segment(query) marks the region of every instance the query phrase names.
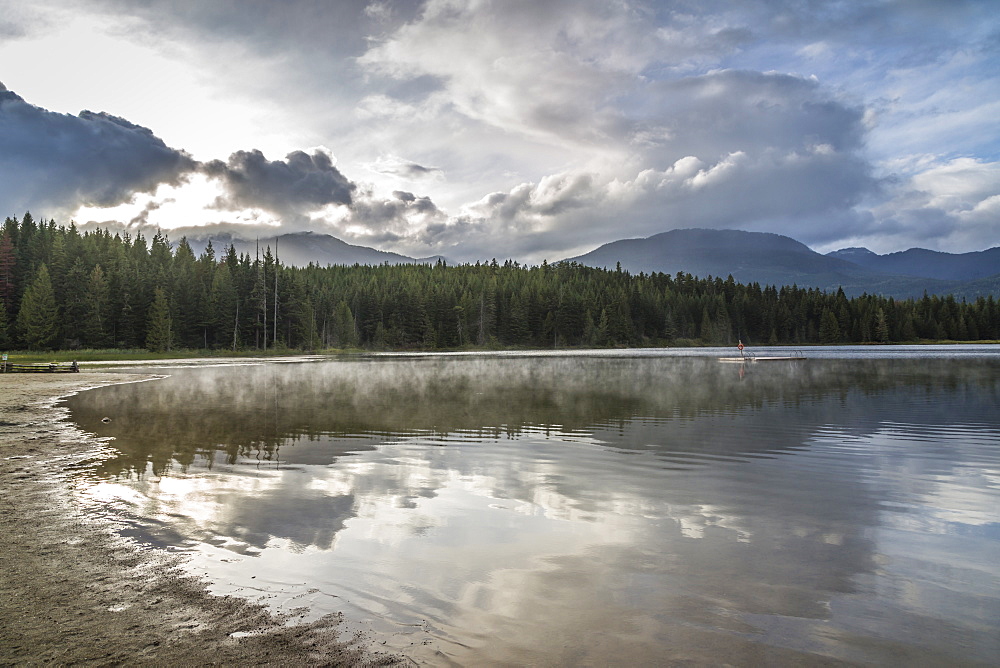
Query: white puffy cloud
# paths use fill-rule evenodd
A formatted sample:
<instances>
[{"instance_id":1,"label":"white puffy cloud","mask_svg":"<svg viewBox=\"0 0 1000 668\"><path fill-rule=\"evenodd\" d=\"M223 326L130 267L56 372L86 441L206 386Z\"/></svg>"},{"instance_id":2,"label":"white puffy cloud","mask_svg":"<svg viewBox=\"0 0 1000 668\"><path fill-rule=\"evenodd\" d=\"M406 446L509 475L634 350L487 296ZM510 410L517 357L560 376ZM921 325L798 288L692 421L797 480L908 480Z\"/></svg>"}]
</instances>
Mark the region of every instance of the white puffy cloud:
<instances>
[{"instance_id":1,"label":"white puffy cloud","mask_svg":"<svg viewBox=\"0 0 1000 668\"><path fill-rule=\"evenodd\" d=\"M585 248L619 238L651 235L663 230L685 227L735 228L746 227L767 230L796 223L798 227L792 236L801 239L826 240L828 221L826 214L847 209L873 184L856 159L831 150L826 144L802 152L769 150L753 155L738 150L709 163L694 156L685 156L664 170L646 169L626 179L584 172L571 172L547 176L536 183L523 183L507 192L496 192L467 207L460 224L438 230L436 251L460 257L464 250L472 257L483 257L483 253L504 251L516 255L529 252L529 244L536 244L529 260L558 259L571 254L561 250ZM471 237L469 229L482 231L478 240ZM499 238L489 239L489 231L499 232ZM829 187L817 189L813 184L823 182ZM535 235L529 242L520 237L527 234Z\"/></svg>"}]
</instances>

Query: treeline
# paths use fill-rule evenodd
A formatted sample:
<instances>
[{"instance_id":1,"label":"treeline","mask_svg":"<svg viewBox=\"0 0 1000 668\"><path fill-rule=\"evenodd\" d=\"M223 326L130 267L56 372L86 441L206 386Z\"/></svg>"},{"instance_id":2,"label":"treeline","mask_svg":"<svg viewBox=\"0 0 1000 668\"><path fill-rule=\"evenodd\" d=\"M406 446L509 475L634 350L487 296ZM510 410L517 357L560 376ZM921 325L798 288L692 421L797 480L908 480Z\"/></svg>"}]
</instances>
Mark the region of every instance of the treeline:
<instances>
[{"instance_id":1,"label":"treeline","mask_svg":"<svg viewBox=\"0 0 1000 668\"><path fill-rule=\"evenodd\" d=\"M184 238L174 246L159 232L150 239L100 230L80 234L75 226L58 226L53 220L37 222L29 215L5 220L0 238L0 349L146 348L157 351L179 348L248 350L349 348L444 349L468 346L629 346L715 344L779 344L908 342L923 339L1000 340L1000 310L993 295L970 303L936 295L902 301L869 295L848 299L842 291L830 294L814 289L737 284L732 278L696 278L688 274L637 274L565 263L522 266L513 261L457 266L436 265L284 267L268 247L255 257L209 246L197 256Z\"/></svg>"}]
</instances>

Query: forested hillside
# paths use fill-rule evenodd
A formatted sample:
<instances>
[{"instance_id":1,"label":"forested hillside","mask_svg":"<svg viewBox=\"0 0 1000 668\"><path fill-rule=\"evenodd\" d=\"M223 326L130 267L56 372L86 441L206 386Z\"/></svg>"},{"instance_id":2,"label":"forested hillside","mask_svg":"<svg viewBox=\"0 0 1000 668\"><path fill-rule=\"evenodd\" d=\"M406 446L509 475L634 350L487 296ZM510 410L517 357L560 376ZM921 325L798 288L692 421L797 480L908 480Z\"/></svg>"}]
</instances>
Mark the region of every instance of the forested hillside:
<instances>
[{"instance_id":1,"label":"forested hillside","mask_svg":"<svg viewBox=\"0 0 1000 668\"><path fill-rule=\"evenodd\" d=\"M439 349L467 346L631 346L700 343L731 345L739 338L750 344L914 341L921 338L965 340L1000 339L1000 309L992 296L967 303L945 296L902 301L866 295L849 300L842 291L827 293L814 289L737 284L732 278L696 278L688 274L634 274L567 263L526 267L514 262L453 266L437 265L285 267L266 248L256 257L210 246L196 256L184 238L173 248L166 236L110 235L106 230L80 234L76 227L37 222L27 213L22 219L6 218L0 238L0 349L106 348L289 349L315 350L336 347Z\"/></svg>"}]
</instances>

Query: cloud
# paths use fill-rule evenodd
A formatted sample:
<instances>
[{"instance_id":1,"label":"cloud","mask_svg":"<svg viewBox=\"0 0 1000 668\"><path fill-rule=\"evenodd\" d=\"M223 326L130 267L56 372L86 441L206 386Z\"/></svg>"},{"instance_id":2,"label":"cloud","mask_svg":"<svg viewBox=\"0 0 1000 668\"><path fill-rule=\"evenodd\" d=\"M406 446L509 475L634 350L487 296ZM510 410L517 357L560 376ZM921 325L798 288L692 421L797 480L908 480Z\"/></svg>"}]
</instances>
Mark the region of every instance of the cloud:
<instances>
[{"instance_id":1,"label":"cloud","mask_svg":"<svg viewBox=\"0 0 1000 668\"><path fill-rule=\"evenodd\" d=\"M407 191L394 191L391 198L378 197L371 189L363 189L353 202L349 214L339 225L343 235L362 243L406 243L428 226L443 224L447 219L447 215L439 209L429 197L416 195Z\"/></svg>"},{"instance_id":2,"label":"cloud","mask_svg":"<svg viewBox=\"0 0 1000 668\"><path fill-rule=\"evenodd\" d=\"M350 206L356 185L336 168L329 153L322 149L290 152L284 160L268 160L260 150L237 151L225 162L216 160L201 164L183 151L166 146L151 130L109 113L85 111L76 116L52 112L32 105L0 83L0 170L5 176L0 182L0 204L9 214L31 209L47 215L66 217L81 207L108 208L135 202L139 193L151 196L141 209L128 217L136 225L149 223L150 214L170 203L170 198L156 195L161 186L181 186L199 172L221 183L224 192L214 200L214 208L234 212L259 209L298 224L310 213L330 205Z\"/></svg>"},{"instance_id":3,"label":"cloud","mask_svg":"<svg viewBox=\"0 0 1000 668\"><path fill-rule=\"evenodd\" d=\"M8 39L21 37L25 35L27 32L23 26L5 19L0 19L0 38Z\"/></svg>"},{"instance_id":4,"label":"cloud","mask_svg":"<svg viewBox=\"0 0 1000 668\"><path fill-rule=\"evenodd\" d=\"M442 170L436 167L429 167L392 155L381 156L375 161L366 165L369 170L380 174L399 177L408 180L417 180L441 176Z\"/></svg>"},{"instance_id":5,"label":"cloud","mask_svg":"<svg viewBox=\"0 0 1000 668\"><path fill-rule=\"evenodd\" d=\"M703 75L658 82L649 86L634 104L637 129L648 132L655 129L664 139L652 143L657 151L673 160L688 155L712 157L735 151L754 153L766 150L799 150L809 146L826 145L835 151L855 151L861 148L865 133L863 107L844 104L815 80L786 74L731 70L724 70Z\"/></svg>"},{"instance_id":6,"label":"cloud","mask_svg":"<svg viewBox=\"0 0 1000 668\"><path fill-rule=\"evenodd\" d=\"M762 8L687 17L638 4L628 9L603 3L573 3L572 10L559 4L429 2L423 15L376 42L359 62L371 72L403 81L430 76L441 84L425 102L500 132L511 147L522 141L537 141L557 148L563 166L463 205L446 224L436 223L412 235L453 256L485 252L527 252L535 260L559 253L559 234L564 251L572 244L596 244L628 236L642 236L681 226L754 229L791 233L809 243L827 240L832 233L857 232L873 220L852 210L881 187L864 152L869 131L865 107L808 76L738 69L698 70L761 40L761 31L785 35L812 33L818 24L795 11L771 26L751 16ZM512 154L482 141L483 160ZM535 145L536 169L550 154ZM381 96L378 108L395 109L392 98ZM847 26L857 16L849 11L836 19Z\"/></svg>"},{"instance_id":7,"label":"cloud","mask_svg":"<svg viewBox=\"0 0 1000 668\"><path fill-rule=\"evenodd\" d=\"M318 2L314 0L285 0L279 7L265 0L218 0L208 3L197 0L174 0L165 3L157 2L136 3L129 0L97 0L96 5L111 15L131 15L144 19L147 29L153 34L157 29L178 35L193 35L194 39L231 40L242 43L249 41L255 50L267 53L280 53L290 58L302 55L299 46L309 44L309 51L327 54L349 52L363 47L367 31L358 29L367 12L368 0L342 0L336 3ZM372 20L385 20L397 13L409 18L411 11L404 8L413 3L399 3L392 11L374 15Z\"/></svg>"},{"instance_id":8,"label":"cloud","mask_svg":"<svg viewBox=\"0 0 1000 668\"><path fill-rule=\"evenodd\" d=\"M822 145L803 151L766 150L754 155L737 151L710 163L688 155L664 170L646 169L625 180L583 172L573 172L547 176L536 184L522 183L509 191L493 193L470 206L448 226L438 227L428 240L436 244L438 251L459 258L464 253L529 255L533 261L569 256L568 248L589 249L613 239L650 235L673 228L692 227L756 229L784 233L805 241L825 241L831 233L844 234L843 226L869 224L868 220L844 215L873 185L863 162ZM839 221L831 232L831 219Z\"/></svg>"},{"instance_id":9,"label":"cloud","mask_svg":"<svg viewBox=\"0 0 1000 668\"><path fill-rule=\"evenodd\" d=\"M49 27L49 23L41 12L28 3L6 0L0 0L0 37L6 40L22 38L34 31L44 28Z\"/></svg>"},{"instance_id":10,"label":"cloud","mask_svg":"<svg viewBox=\"0 0 1000 668\"><path fill-rule=\"evenodd\" d=\"M1000 245L1000 163L970 158L958 158L921 165L921 169L908 178L896 180L891 186L886 199L872 208L875 224L853 239L858 245L866 245L878 252L890 252L916 246L961 252Z\"/></svg>"},{"instance_id":11,"label":"cloud","mask_svg":"<svg viewBox=\"0 0 1000 668\"><path fill-rule=\"evenodd\" d=\"M506 193L502 192L491 193L467 209L482 219L494 220L497 226L512 231L526 232L545 229L551 225L546 220L566 214L572 214L587 206L592 206L606 199L606 193L595 185L595 175L584 172L553 174L544 178L537 184L523 183Z\"/></svg>"},{"instance_id":12,"label":"cloud","mask_svg":"<svg viewBox=\"0 0 1000 668\"><path fill-rule=\"evenodd\" d=\"M622 74L633 74L645 64L648 52L657 45L651 27L634 14L620 11L604 2L489 3L430 0L420 17L378 40L357 62L371 73L399 80L429 77L440 84L454 110L468 118L504 130L556 142L597 141L614 123L616 113L607 103L630 84Z\"/></svg>"},{"instance_id":13,"label":"cloud","mask_svg":"<svg viewBox=\"0 0 1000 668\"><path fill-rule=\"evenodd\" d=\"M149 219L150 213L159 210L164 204L173 202L175 200L169 199L161 201L151 201L147 202L140 212L130 219L127 228L133 228L140 229L150 226Z\"/></svg>"},{"instance_id":14,"label":"cloud","mask_svg":"<svg viewBox=\"0 0 1000 668\"><path fill-rule=\"evenodd\" d=\"M215 206L220 209L237 210L249 208L259 208L293 217L331 204L348 206L352 204L352 195L357 186L337 169L328 153L318 149L311 154L300 151L289 153L284 160L269 161L260 150L239 151L232 154L226 163L218 160L208 162L201 167L204 173L221 181L228 193L216 201Z\"/></svg>"},{"instance_id":15,"label":"cloud","mask_svg":"<svg viewBox=\"0 0 1000 668\"><path fill-rule=\"evenodd\" d=\"M610 3L590 0L488 3L468 0L431 0L418 18L371 42L372 46L357 62L371 74L406 81L429 76L439 83L453 110L468 118L515 135L530 137L568 147L615 148L627 134L644 130L633 125L652 114L661 102L678 102L687 93L711 96L710 89L688 90L698 86L699 75L736 68L719 65L745 48L758 47L772 37L779 43L804 34L824 34L815 11L763 3L747 3L709 10L648 3ZM830 9L828 13L845 35L864 12ZM756 72L730 73L728 88L735 88L737 78L747 79L746 85L760 88L762 81L749 81ZM796 77L768 79L772 88L787 85ZM390 96L380 95L378 108L394 109Z\"/></svg>"},{"instance_id":16,"label":"cloud","mask_svg":"<svg viewBox=\"0 0 1000 668\"><path fill-rule=\"evenodd\" d=\"M787 75L737 71L722 71L651 84L642 104L632 106L631 128L622 133L622 143L631 146L633 159L623 166L597 162L594 168L571 169L493 193L465 207L451 224L427 231L440 252L459 257L463 251L529 253L534 260L565 255L570 246L596 245L619 238L644 236L679 227L737 228L787 233L808 243L826 241L833 235L855 232L872 224L872 218L847 213L881 187L862 151L865 132L863 109L840 102L814 80ZM503 238L488 243L489 230Z\"/></svg>"},{"instance_id":17,"label":"cloud","mask_svg":"<svg viewBox=\"0 0 1000 668\"><path fill-rule=\"evenodd\" d=\"M174 227L193 223L316 229L414 255L437 251L462 260L504 254L530 261L570 255L616 238L644 236L679 226L727 227L784 233L815 245L860 239L880 251L902 243L968 250L995 243L996 189L962 195L951 186L992 178L997 145L997 19L992 3L962 0L951 3L792 3L782 0L716 3L580 0L486 2L482 0L284 2L226 0L137 3L120 0L46 0L22 11L18 2L0 0L0 34L18 35L7 44L75 45L55 28L68 25L94 43L94 50L77 49L76 69L15 67L25 51L5 50L14 76L41 82L93 71L95 84L77 92L70 81L61 82L62 97L30 95L62 110L98 105L147 125L184 151L172 149L143 127L105 113L66 116L35 109L54 130L59 123L106 132L101 141L62 143L36 129L5 133L0 158L0 204L11 210L86 202L97 208L132 202L114 214L90 208L86 215ZM116 98L124 72L106 65L130 39L141 66L125 71L140 84L156 66L157 82ZM115 144L127 138L143 148L130 166ZM336 141L338 164L325 152L288 150ZM171 92L146 106L152 89ZM23 146L11 145L10 135L32 140Z\"/></svg>"},{"instance_id":18,"label":"cloud","mask_svg":"<svg viewBox=\"0 0 1000 668\"><path fill-rule=\"evenodd\" d=\"M5 176L0 182L0 205L10 212L41 206L63 212L81 205L111 206L130 201L136 193L151 193L161 184L179 184L198 164L184 152L169 147L150 130L110 114L85 111L76 116L51 112L30 104L0 84L0 172Z\"/></svg>"}]
</instances>

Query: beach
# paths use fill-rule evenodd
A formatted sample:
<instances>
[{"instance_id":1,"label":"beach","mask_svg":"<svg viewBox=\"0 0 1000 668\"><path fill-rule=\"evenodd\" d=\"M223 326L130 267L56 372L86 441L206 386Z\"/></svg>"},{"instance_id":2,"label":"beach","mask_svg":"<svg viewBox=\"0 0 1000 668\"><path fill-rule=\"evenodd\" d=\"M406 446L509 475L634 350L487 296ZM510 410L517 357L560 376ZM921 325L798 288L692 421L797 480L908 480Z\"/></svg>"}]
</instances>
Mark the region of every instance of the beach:
<instances>
[{"instance_id":1,"label":"beach","mask_svg":"<svg viewBox=\"0 0 1000 668\"><path fill-rule=\"evenodd\" d=\"M118 534L113 518L89 516L74 499L72 465L89 459L107 446L69 423L66 409L55 404L60 397L101 385L148 380L150 376L88 371L75 374L0 374L0 648L0 665L58 664L128 665L397 665L399 658L368 651L362 638L338 636L339 615L331 615L309 624L291 625L251 600L210 595L201 580L183 574L176 554L137 545Z\"/></svg>"}]
</instances>

